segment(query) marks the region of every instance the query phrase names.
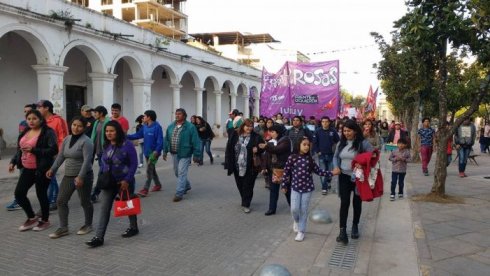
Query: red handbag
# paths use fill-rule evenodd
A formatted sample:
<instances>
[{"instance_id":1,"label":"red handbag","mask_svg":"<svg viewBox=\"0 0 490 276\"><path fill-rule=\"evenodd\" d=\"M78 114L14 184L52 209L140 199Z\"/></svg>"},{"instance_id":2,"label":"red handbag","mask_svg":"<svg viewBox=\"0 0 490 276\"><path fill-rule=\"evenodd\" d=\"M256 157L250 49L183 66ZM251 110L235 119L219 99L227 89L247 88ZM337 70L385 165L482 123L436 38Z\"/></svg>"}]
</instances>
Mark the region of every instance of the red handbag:
<instances>
[{"instance_id":1,"label":"red handbag","mask_svg":"<svg viewBox=\"0 0 490 276\"><path fill-rule=\"evenodd\" d=\"M138 196L134 196L130 199L129 192L126 188L125 190L127 192L124 195L122 190L121 191L119 197L119 198L114 201L114 216L116 217L127 216L136 215L141 213L141 206L140 199ZM123 199L123 195L127 196Z\"/></svg>"}]
</instances>

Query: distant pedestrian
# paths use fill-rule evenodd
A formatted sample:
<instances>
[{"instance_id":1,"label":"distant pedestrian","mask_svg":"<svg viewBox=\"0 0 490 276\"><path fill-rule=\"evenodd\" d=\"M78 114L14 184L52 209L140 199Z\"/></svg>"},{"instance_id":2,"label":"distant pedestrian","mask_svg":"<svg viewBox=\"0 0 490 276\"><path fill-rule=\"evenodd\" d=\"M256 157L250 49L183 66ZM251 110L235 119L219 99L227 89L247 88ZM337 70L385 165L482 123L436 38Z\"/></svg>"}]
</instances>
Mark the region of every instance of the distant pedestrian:
<instances>
[{"instance_id":1,"label":"distant pedestrian","mask_svg":"<svg viewBox=\"0 0 490 276\"><path fill-rule=\"evenodd\" d=\"M391 189L390 200L393 201L395 200L396 187L398 183L398 198L403 198L404 194L404 181L406 173L407 167L407 163L411 160L410 151L407 147L407 142L404 138L400 138L397 142L397 149L396 149L390 153L389 159L392 163L392 172Z\"/></svg>"},{"instance_id":2,"label":"distant pedestrian","mask_svg":"<svg viewBox=\"0 0 490 276\"><path fill-rule=\"evenodd\" d=\"M291 190L291 214L293 218L293 229L297 234L294 241L302 242L305 236L307 223L309 203L314 190L313 173L326 177L332 177L332 172L327 170L322 170L315 162L313 158L310 154L310 147L311 141L306 137L302 137L295 146L297 154L290 155L284 168L284 172L282 184L282 189L285 193Z\"/></svg>"},{"instance_id":3,"label":"distant pedestrian","mask_svg":"<svg viewBox=\"0 0 490 276\"><path fill-rule=\"evenodd\" d=\"M122 107L119 103L113 103L111 106L111 116L112 114L111 120L114 120L118 122L121 126L126 135L129 129L129 121L125 117L121 115Z\"/></svg>"},{"instance_id":4,"label":"distant pedestrian","mask_svg":"<svg viewBox=\"0 0 490 276\"><path fill-rule=\"evenodd\" d=\"M253 197L253 191L258 172L253 163L253 154L261 154L261 150L257 149L259 144L263 143L262 137L254 132L253 131L253 122L247 118L237 131L232 132L226 146L225 157L225 168L227 171L227 175L234 175L235 181L241 197L241 205L243 213L251 213L250 205Z\"/></svg>"},{"instance_id":5,"label":"distant pedestrian","mask_svg":"<svg viewBox=\"0 0 490 276\"><path fill-rule=\"evenodd\" d=\"M466 177L465 171L467 162L469 156L475 141L476 137L476 129L474 125L468 117L463 122L458 128L454 136L454 141L456 145L457 155L458 153L459 177Z\"/></svg>"},{"instance_id":6,"label":"distant pedestrian","mask_svg":"<svg viewBox=\"0 0 490 276\"><path fill-rule=\"evenodd\" d=\"M422 171L425 176L429 176L428 169L428 165L431 159L433 150L433 146L435 139L435 131L431 128L430 123L430 118L423 118L422 123L423 123L423 127L417 131L420 138L420 150L422 162Z\"/></svg>"},{"instance_id":7,"label":"distant pedestrian","mask_svg":"<svg viewBox=\"0 0 490 276\"><path fill-rule=\"evenodd\" d=\"M381 142L380 137L376 131L375 127L373 123L370 119L368 119L363 122L363 134L365 139L370 142L374 149L378 149L378 151L381 147Z\"/></svg>"},{"instance_id":8,"label":"distant pedestrian","mask_svg":"<svg viewBox=\"0 0 490 276\"><path fill-rule=\"evenodd\" d=\"M157 117L156 112L152 110L148 110L144 112L143 123L143 127L139 129L139 131L133 134L127 135L127 140L134 140L143 139L144 149L144 154L147 165L146 173L147 177L144 187L137 194L146 198L152 180L155 184L151 191L156 192L162 190L162 185L156 170L156 164L162 152L164 144L163 129L157 120L156 122Z\"/></svg>"},{"instance_id":9,"label":"distant pedestrian","mask_svg":"<svg viewBox=\"0 0 490 276\"><path fill-rule=\"evenodd\" d=\"M89 247L98 247L104 245L104 238L111 215L111 211L114 200L118 195L122 195L122 200L127 200L127 194L132 195L135 189L135 180L134 176L138 165L137 154L134 145L126 139L124 131L117 121L109 121L104 128L104 150L102 156L102 171L107 172L111 171L112 175L118 186L111 188L102 190L100 197L100 205L99 220L94 237L86 243ZM137 215L128 216L130 225L122 235L123 238L128 238L138 234Z\"/></svg>"},{"instance_id":10,"label":"distant pedestrian","mask_svg":"<svg viewBox=\"0 0 490 276\"><path fill-rule=\"evenodd\" d=\"M214 160L213 155L211 151L211 144L214 137L215 136L208 122L207 122L200 116L196 116L196 125L198 132L199 137L201 140L201 149L202 155L204 158L204 150L205 150L210 159L210 163L213 164ZM203 158L201 160L201 166L203 163Z\"/></svg>"},{"instance_id":11,"label":"distant pedestrian","mask_svg":"<svg viewBox=\"0 0 490 276\"><path fill-rule=\"evenodd\" d=\"M288 129L286 132L285 136L288 136L292 143L294 145L298 144L298 141L304 137L308 137L309 141L313 143L313 133L307 128L303 125L303 118L300 116L294 116L292 122L292 128ZM292 152L296 153L298 152L294 152L294 147Z\"/></svg>"},{"instance_id":12,"label":"distant pedestrian","mask_svg":"<svg viewBox=\"0 0 490 276\"><path fill-rule=\"evenodd\" d=\"M188 179L188 172L191 162L191 158L194 163L199 164L202 157L201 144L196 128L193 124L186 120L187 116L185 109L179 107L175 112L175 121L170 124L166 131L163 158L166 162L168 153L172 154L174 172L177 179L177 183L176 192L172 202L178 202L182 200L184 195L185 194L192 189L191 184Z\"/></svg>"},{"instance_id":13,"label":"distant pedestrian","mask_svg":"<svg viewBox=\"0 0 490 276\"><path fill-rule=\"evenodd\" d=\"M48 237L55 239L69 234L68 223L68 218L69 210L68 203L73 193L77 191L84 214L85 220L83 225L76 234L83 235L92 232L93 206L90 200L90 196L94 177L92 167L93 144L90 138L85 135L85 131L87 124L84 118L78 116L73 118L70 126L72 134L66 137L63 142L61 149L55 161L51 167L46 173L46 178L51 178L55 176L56 172L63 163L65 163L65 174L61 182L59 196L57 200L58 212L60 223L59 228Z\"/></svg>"},{"instance_id":14,"label":"distant pedestrian","mask_svg":"<svg viewBox=\"0 0 490 276\"><path fill-rule=\"evenodd\" d=\"M46 177L46 173L53 163L58 150L56 135L53 129L48 127L45 120L39 111L34 109L27 112L26 116L28 127L19 135L18 142L17 152L11 160L9 166L9 172L12 173L17 166L21 171L15 191L15 198L18 203L23 209L27 216L26 222L18 228L21 232L31 229L35 231L41 231L50 227L49 216L49 203L47 191L49 186L50 180ZM34 212L27 196L28 191L35 184L37 198L38 198L41 208L41 220Z\"/></svg>"},{"instance_id":15,"label":"distant pedestrian","mask_svg":"<svg viewBox=\"0 0 490 276\"><path fill-rule=\"evenodd\" d=\"M107 117L108 113L107 109L103 106L98 106L91 110L93 113L96 120L94 124L91 139L94 145L94 157L97 161L99 166L99 170L98 177L102 174L102 155L104 150L105 142L105 135L104 130L107 123L111 121L109 117ZM99 187L95 186L91 196L91 200L93 203L97 202L98 197L101 191Z\"/></svg>"},{"instance_id":16,"label":"distant pedestrian","mask_svg":"<svg viewBox=\"0 0 490 276\"><path fill-rule=\"evenodd\" d=\"M134 141L136 144L134 145L140 147L140 151L138 155L139 159L139 161L138 168L139 168L143 167L145 159L144 152L144 143L143 139L139 139ZM139 115L135 120L136 125L135 126L135 132L138 133L143 127L144 122L143 121L144 115Z\"/></svg>"},{"instance_id":17,"label":"distant pedestrian","mask_svg":"<svg viewBox=\"0 0 490 276\"><path fill-rule=\"evenodd\" d=\"M321 117L321 127L317 128L313 140L313 152L317 154L318 156L320 168L331 171L333 168L333 160L334 150L336 145L340 139L337 132L335 128L331 127L331 122L329 117ZM322 189L322 195L327 195L329 190L331 189L331 177L321 177Z\"/></svg>"},{"instance_id":18,"label":"distant pedestrian","mask_svg":"<svg viewBox=\"0 0 490 276\"><path fill-rule=\"evenodd\" d=\"M95 121L96 121L92 114L92 108L88 105L83 105L81 108L81 116L83 117L87 124L85 129L85 133L89 138L91 137Z\"/></svg>"},{"instance_id":19,"label":"distant pedestrian","mask_svg":"<svg viewBox=\"0 0 490 276\"><path fill-rule=\"evenodd\" d=\"M399 122L395 122L394 128L390 130L388 135L387 142L393 144L398 144L398 140L401 139L403 139L408 142L409 141L409 137L408 132L402 129L401 127L401 123Z\"/></svg>"}]
</instances>

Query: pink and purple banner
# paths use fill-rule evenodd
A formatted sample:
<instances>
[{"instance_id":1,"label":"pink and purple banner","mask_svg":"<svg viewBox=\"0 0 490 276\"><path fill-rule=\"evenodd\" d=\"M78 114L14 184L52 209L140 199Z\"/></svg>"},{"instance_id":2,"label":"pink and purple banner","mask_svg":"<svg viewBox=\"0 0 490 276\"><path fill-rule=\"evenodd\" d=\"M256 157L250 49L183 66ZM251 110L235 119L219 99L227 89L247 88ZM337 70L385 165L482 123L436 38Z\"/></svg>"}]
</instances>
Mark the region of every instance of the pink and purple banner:
<instances>
[{"instance_id":1,"label":"pink and purple banner","mask_svg":"<svg viewBox=\"0 0 490 276\"><path fill-rule=\"evenodd\" d=\"M282 113L284 117L291 117L298 115L307 117L314 116L317 118L324 116L328 116L333 119L337 116L340 95L339 76L339 61L334 61L307 63L286 62L280 70L276 73L271 73L263 69L262 80L262 91L260 97L260 114L269 117L278 113Z\"/></svg>"}]
</instances>

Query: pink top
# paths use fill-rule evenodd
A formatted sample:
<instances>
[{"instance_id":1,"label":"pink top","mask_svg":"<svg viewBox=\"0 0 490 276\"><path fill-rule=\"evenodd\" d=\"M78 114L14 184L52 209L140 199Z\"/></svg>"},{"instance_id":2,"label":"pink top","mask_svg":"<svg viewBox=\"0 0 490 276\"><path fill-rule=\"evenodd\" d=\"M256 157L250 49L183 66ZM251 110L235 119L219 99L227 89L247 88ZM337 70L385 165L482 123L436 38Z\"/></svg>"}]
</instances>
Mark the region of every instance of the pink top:
<instances>
[{"instance_id":1,"label":"pink top","mask_svg":"<svg viewBox=\"0 0 490 276\"><path fill-rule=\"evenodd\" d=\"M399 139L400 139L400 135L401 131L399 130L395 130L394 138L393 139L393 143L396 144L397 144Z\"/></svg>"},{"instance_id":2,"label":"pink top","mask_svg":"<svg viewBox=\"0 0 490 276\"><path fill-rule=\"evenodd\" d=\"M21 158L22 164L24 168L31 169L35 169L37 168L36 161L36 157L33 153L29 152L23 152ZM24 135L20 140L19 144L21 149L28 146L33 148L36 146L38 139L39 135L36 136L29 139L28 140L27 135Z\"/></svg>"}]
</instances>

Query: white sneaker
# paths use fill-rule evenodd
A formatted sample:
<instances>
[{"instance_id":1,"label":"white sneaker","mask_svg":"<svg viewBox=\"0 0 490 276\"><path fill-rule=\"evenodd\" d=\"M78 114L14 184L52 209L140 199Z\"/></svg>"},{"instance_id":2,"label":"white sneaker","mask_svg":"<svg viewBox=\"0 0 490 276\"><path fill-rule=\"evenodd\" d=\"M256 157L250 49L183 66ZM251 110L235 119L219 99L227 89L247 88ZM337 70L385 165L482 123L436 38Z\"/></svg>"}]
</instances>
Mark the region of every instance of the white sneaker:
<instances>
[{"instance_id":1,"label":"white sneaker","mask_svg":"<svg viewBox=\"0 0 490 276\"><path fill-rule=\"evenodd\" d=\"M298 232L295 238L295 242L296 241L300 242L304 240L304 233L302 232Z\"/></svg>"},{"instance_id":2,"label":"white sneaker","mask_svg":"<svg viewBox=\"0 0 490 276\"><path fill-rule=\"evenodd\" d=\"M141 162L138 166L138 168L142 168L143 166L143 164Z\"/></svg>"},{"instance_id":3,"label":"white sneaker","mask_svg":"<svg viewBox=\"0 0 490 276\"><path fill-rule=\"evenodd\" d=\"M293 230L294 232L298 232L298 223L297 222L293 222Z\"/></svg>"}]
</instances>

